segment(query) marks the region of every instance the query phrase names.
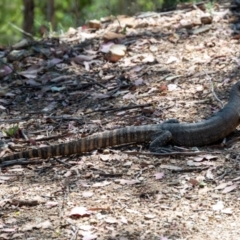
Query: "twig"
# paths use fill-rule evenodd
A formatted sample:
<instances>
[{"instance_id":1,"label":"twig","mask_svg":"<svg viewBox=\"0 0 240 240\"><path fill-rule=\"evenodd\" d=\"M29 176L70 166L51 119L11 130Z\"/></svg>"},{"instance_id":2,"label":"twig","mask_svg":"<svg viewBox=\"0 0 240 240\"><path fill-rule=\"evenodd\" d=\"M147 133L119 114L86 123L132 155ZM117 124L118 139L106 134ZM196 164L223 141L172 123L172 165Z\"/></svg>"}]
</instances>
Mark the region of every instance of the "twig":
<instances>
[{"instance_id":1,"label":"twig","mask_svg":"<svg viewBox=\"0 0 240 240\"><path fill-rule=\"evenodd\" d=\"M206 72L207 71L203 70L205 72L206 76L208 79L211 85L211 90L213 94L213 95L218 102L220 103L222 108L224 107L224 106L223 102L219 99L214 90L214 87L212 81L210 77Z\"/></svg>"},{"instance_id":2,"label":"twig","mask_svg":"<svg viewBox=\"0 0 240 240\"><path fill-rule=\"evenodd\" d=\"M10 22L7 23L9 24L14 28L27 36L28 36L32 38L33 38L32 34L31 34L27 32L26 32L20 28Z\"/></svg>"},{"instance_id":3,"label":"twig","mask_svg":"<svg viewBox=\"0 0 240 240\"><path fill-rule=\"evenodd\" d=\"M182 156L180 155L187 156L194 156L202 154L206 154L207 153L202 151L194 152L170 152L166 153L150 152L140 152L134 151L132 152L124 151L122 152L130 155L146 155L163 156L174 156L172 155L178 156Z\"/></svg>"},{"instance_id":4,"label":"twig","mask_svg":"<svg viewBox=\"0 0 240 240\"><path fill-rule=\"evenodd\" d=\"M25 118L11 119L0 119L0 123L14 123L24 121L29 119L31 117L23 117Z\"/></svg>"},{"instance_id":5,"label":"twig","mask_svg":"<svg viewBox=\"0 0 240 240\"><path fill-rule=\"evenodd\" d=\"M16 165L22 165L35 164L39 164L43 162L42 160L28 160L24 158L21 158L21 159L6 161L7 162L3 162L0 164L0 168L3 168Z\"/></svg>"},{"instance_id":6,"label":"twig","mask_svg":"<svg viewBox=\"0 0 240 240\"><path fill-rule=\"evenodd\" d=\"M57 139L64 137L67 137L72 135L74 133L64 133L66 134L57 135L46 137L44 137L36 139L25 140L22 141L20 140L16 142L21 143L32 143L32 141L30 140L34 140L35 142L44 141L52 140Z\"/></svg>"},{"instance_id":7,"label":"twig","mask_svg":"<svg viewBox=\"0 0 240 240\"><path fill-rule=\"evenodd\" d=\"M199 171L197 172L209 169L209 166L204 166L206 167L195 167L189 168L177 169L173 169L170 171L174 173L183 172L188 172Z\"/></svg>"},{"instance_id":8,"label":"twig","mask_svg":"<svg viewBox=\"0 0 240 240\"><path fill-rule=\"evenodd\" d=\"M72 167L72 164L70 164L61 160L57 158L54 158L56 162L57 161L59 163L64 165L68 167Z\"/></svg>"},{"instance_id":9,"label":"twig","mask_svg":"<svg viewBox=\"0 0 240 240\"><path fill-rule=\"evenodd\" d=\"M62 115L60 116L44 116L45 119L58 119L62 120L77 121L83 121L83 118L76 117L70 116L66 116Z\"/></svg>"},{"instance_id":10,"label":"twig","mask_svg":"<svg viewBox=\"0 0 240 240\"><path fill-rule=\"evenodd\" d=\"M132 109L146 107L152 106L152 104L141 104L139 105L130 106L115 108L105 108L99 109L89 112L88 112L84 114L88 114L96 112L105 112L109 111L107 112L114 111L119 111Z\"/></svg>"},{"instance_id":11,"label":"twig","mask_svg":"<svg viewBox=\"0 0 240 240\"><path fill-rule=\"evenodd\" d=\"M85 78L93 82L99 86L105 89L107 89L107 87L102 84L98 82L96 82L98 81L92 78L87 76L82 76Z\"/></svg>"}]
</instances>

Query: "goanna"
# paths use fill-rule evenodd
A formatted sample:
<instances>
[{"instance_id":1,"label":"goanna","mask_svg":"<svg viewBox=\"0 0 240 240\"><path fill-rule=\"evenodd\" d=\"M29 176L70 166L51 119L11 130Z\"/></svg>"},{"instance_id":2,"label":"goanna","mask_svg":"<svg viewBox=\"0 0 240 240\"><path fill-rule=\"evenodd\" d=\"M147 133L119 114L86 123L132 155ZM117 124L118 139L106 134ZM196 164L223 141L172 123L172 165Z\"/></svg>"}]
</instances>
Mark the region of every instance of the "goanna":
<instances>
[{"instance_id":1,"label":"goanna","mask_svg":"<svg viewBox=\"0 0 240 240\"><path fill-rule=\"evenodd\" d=\"M233 86L231 90L228 104L221 110L208 119L197 123L180 123L176 120L170 120L160 124L137 126L130 126L106 132L94 134L78 140L57 145L53 145L41 148L32 149L6 156L0 159L0 163L8 160L12 160L22 158L31 158L36 157L45 158L63 155L68 155L87 152L96 149L130 143L137 143L150 141L150 151L157 152L161 150L161 148L171 142L172 144L180 146L201 146L210 144L222 139L235 130L240 121L240 81Z\"/></svg>"}]
</instances>

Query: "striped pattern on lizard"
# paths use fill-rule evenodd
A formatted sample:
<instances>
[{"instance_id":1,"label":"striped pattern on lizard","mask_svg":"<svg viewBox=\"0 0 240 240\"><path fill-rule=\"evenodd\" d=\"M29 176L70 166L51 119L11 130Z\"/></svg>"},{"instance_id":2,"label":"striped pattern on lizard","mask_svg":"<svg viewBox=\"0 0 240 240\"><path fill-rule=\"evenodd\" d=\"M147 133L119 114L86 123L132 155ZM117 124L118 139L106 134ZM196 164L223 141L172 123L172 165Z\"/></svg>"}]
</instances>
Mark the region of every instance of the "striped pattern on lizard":
<instances>
[{"instance_id":1,"label":"striped pattern on lizard","mask_svg":"<svg viewBox=\"0 0 240 240\"><path fill-rule=\"evenodd\" d=\"M0 159L0 163L8 160L12 160L22 158L31 158L35 157L46 158L56 156L65 156L78 153L84 153L93 150L110 146L115 146L130 143L137 143L151 141L150 146L150 151L155 152L159 152L161 148L171 142L172 144L180 146L202 146L210 144L222 139L234 131L240 122L240 81L233 86L231 90L228 104L221 110L208 119L197 123L180 123L176 120L170 120L160 124L137 126L130 126L106 132L94 134L78 140L51 146L36 149L32 149L21 152L15 153L11 155L5 156Z\"/></svg>"}]
</instances>

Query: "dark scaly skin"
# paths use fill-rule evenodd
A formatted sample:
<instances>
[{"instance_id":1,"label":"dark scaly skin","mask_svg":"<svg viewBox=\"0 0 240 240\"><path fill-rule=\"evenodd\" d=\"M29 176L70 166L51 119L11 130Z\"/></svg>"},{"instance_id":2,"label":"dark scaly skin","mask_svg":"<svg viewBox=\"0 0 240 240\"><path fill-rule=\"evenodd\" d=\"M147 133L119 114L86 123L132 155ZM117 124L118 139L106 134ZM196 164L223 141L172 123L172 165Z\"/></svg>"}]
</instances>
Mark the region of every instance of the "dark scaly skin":
<instances>
[{"instance_id":1,"label":"dark scaly skin","mask_svg":"<svg viewBox=\"0 0 240 240\"><path fill-rule=\"evenodd\" d=\"M63 155L71 155L71 154L88 152L95 149L104 148L109 146L113 146L130 143L137 143L149 141L152 141L150 145L150 150L155 152L159 151L161 147L165 145L171 141L174 145L183 146L201 146L210 144L222 139L234 131L240 122L240 80L232 87L228 104L221 110L210 118L201 122L195 123L186 123L166 122L161 124L138 126L131 126L115 130L91 135L91 136L74 141L57 145L34 149L16 153L2 158L0 159L0 163L8 160L12 160L22 158L31 158L36 157L45 158Z\"/></svg>"}]
</instances>

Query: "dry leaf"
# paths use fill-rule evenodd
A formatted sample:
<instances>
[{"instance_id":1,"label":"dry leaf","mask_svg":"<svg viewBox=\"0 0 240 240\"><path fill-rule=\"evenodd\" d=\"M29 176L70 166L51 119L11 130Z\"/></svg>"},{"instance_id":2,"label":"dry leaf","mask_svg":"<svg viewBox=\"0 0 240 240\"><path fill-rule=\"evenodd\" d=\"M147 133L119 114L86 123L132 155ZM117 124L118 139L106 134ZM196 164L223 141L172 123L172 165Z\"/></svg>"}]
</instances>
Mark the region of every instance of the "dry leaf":
<instances>
[{"instance_id":1,"label":"dry leaf","mask_svg":"<svg viewBox=\"0 0 240 240\"><path fill-rule=\"evenodd\" d=\"M212 206L213 210L216 211L221 211L224 207L224 205L222 201L218 201L215 205Z\"/></svg>"},{"instance_id":2,"label":"dry leaf","mask_svg":"<svg viewBox=\"0 0 240 240\"><path fill-rule=\"evenodd\" d=\"M194 186L195 186L199 185L199 181L195 180L197 179L190 178L189 180L189 184L190 183Z\"/></svg>"},{"instance_id":3,"label":"dry leaf","mask_svg":"<svg viewBox=\"0 0 240 240\"><path fill-rule=\"evenodd\" d=\"M119 34L112 32L108 32L104 34L103 39L105 42L111 41L114 40L118 40L118 41L126 37L124 36L126 35L120 34Z\"/></svg>"},{"instance_id":4,"label":"dry leaf","mask_svg":"<svg viewBox=\"0 0 240 240\"><path fill-rule=\"evenodd\" d=\"M118 180L121 185L128 184L126 185L131 185L136 184L141 182L138 180L129 180L121 179L119 180Z\"/></svg>"},{"instance_id":5,"label":"dry leaf","mask_svg":"<svg viewBox=\"0 0 240 240\"><path fill-rule=\"evenodd\" d=\"M118 223L118 220L115 218L111 217L107 217L105 220L105 222L113 224L114 223Z\"/></svg>"},{"instance_id":6,"label":"dry leaf","mask_svg":"<svg viewBox=\"0 0 240 240\"><path fill-rule=\"evenodd\" d=\"M156 179L158 180L163 178L164 174L164 172L160 172L155 174L154 174Z\"/></svg>"},{"instance_id":7,"label":"dry leaf","mask_svg":"<svg viewBox=\"0 0 240 240\"><path fill-rule=\"evenodd\" d=\"M45 203L46 208L52 208L58 205L58 202L50 201L49 201Z\"/></svg>"},{"instance_id":8,"label":"dry leaf","mask_svg":"<svg viewBox=\"0 0 240 240\"><path fill-rule=\"evenodd\" d=\"M182 170L182 168L180 167L175 166L171 165L165 165L163 164L159 167L163 169L176 170Z\"/></svg>"},{"instance_id":9,"label":"dry leaf","mask_svg":"<svg viewBox=\"0 0 240 240\"><path fill-rule=\"evenodd\" d=\"M84 207L74 207L71 211L69 215L71 217L75 217L73 218L78 217L83 217L90 216L92 213L93 212Z\"/></svg>"},{"instance_id":10,"label":"dry leaf","mask_svg":"<svg viewBox=\"0 0 240 240\"><path fill-rule=\"evenodd\" d=\"M82 192L82 196L85 198L87 198L92 197L94 193L93 192L85 191L86 192Z\"/></svg>"},{"instance_id":11,"label":"dry leaf","mask_svg":"<svg viewBox=\"0 0 240 240\"><path fill-rule=\"evenodd\" d=\"M222 192L223 193L228 193L234 190L239 186L235 184L236 185L232 185L225 188Z\"/></svg>"},{"instance_id":12,"label":"dry leaf","mask_svg":"<svg viewBox=\"0 0 240 240\"><path fill-rule=\"evenodd\" d=\"M92 187L98 188L99 187L103 187L108 185L112 183L111 182L105 181L103 182L101 182L93 184Z\"/></svg>"}]
</instances>

